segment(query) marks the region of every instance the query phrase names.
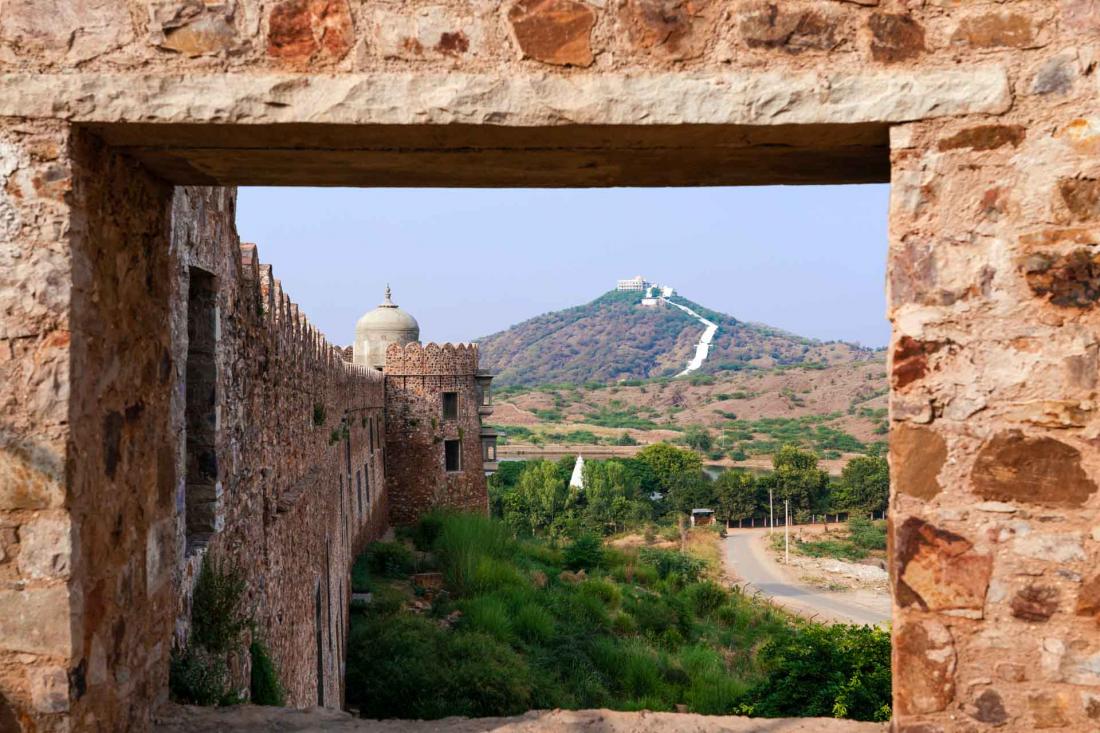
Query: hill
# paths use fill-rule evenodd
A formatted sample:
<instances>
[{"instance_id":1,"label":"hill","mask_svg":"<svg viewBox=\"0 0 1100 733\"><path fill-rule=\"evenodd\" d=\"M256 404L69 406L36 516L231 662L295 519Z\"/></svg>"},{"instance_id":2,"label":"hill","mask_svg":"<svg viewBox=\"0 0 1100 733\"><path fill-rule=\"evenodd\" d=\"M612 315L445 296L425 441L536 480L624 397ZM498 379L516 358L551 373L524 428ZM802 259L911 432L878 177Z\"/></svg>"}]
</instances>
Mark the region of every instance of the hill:
<instances>
[{"instance_id":1,"label":"hill","mask_svg":"<svg viewBox=\"0 0 1100 733\"><path fill-rule=\"evenodd\" d=\"M643 307L640 293L610 291L588 304L541 315L479 340L481 366L496 374L495 385L502 386L598 382L603 383L674 376L682 371L694 355L704 327L696 318L666 303ZM719 326L709 355L697 373L708 374L791 365L832 365L877 359L875 350L840 342L822 342L794 335L764 325L745 322L702 306L679 296L672 296L669 301L685 306Z\"/></svg>"},{"instance_id":2,"label":"hill","mask_svg":"<svg viewBox=\"0 0 1100 733\"><path fill-rule=\"evenodd\" d=\"M885 445L888 384L882 354L870 360L832 366L757 368L670 380L630 381L614 385L551 385L505 388L496 394L493 421L502 434L500 455L513 457L583 453L587 456L632 455L640 446L661 441L692 445L712 463L757 468L770 465L770 456L784 444L794 444L817 452L830 472L838 472L851 456L880 453Z\"/></svg>"}]
</instances>

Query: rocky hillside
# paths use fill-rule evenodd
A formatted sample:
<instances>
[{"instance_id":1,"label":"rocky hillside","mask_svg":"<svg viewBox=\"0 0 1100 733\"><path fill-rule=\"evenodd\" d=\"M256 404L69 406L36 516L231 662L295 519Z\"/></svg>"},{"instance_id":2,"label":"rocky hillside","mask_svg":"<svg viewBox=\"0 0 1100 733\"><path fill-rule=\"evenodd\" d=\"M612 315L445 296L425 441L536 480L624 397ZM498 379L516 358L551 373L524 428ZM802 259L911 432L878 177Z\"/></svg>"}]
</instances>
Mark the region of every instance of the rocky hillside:
<instances>
[{"instance_id":1,"label":"rocky hillside","mask_svg":"<svg viewBox=\"0 0 1100 733\"><path fill-rule=\"evenodd\" d=\"M609 292L585 305L541 315L479 340L482 367L496 373L495 386L598 382L609 383L624 380L672 376L682 371L693 355L704 326L680 309L663 304L652 308L640 305L640 292ZM874 359L875 351L846 343L814 341L716 312L676 295L672 300L686 306L719 326L711 351L699 374L711 374L741 370L749 366L764 368L800 364L839 364Z\"/></svg>"}]
</instances>

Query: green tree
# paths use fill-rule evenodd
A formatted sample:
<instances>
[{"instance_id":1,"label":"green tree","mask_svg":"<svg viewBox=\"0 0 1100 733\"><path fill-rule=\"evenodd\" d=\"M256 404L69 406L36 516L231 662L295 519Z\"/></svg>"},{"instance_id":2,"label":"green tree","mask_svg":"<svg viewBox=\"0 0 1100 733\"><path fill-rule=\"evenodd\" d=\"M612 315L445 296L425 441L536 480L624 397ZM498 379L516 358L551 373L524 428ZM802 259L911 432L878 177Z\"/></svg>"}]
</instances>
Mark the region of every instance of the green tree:
<instances>
[{"instance_id":1,"label":"green tree","mask_svg":"<svg viewBox=\"0 0 1100 733\"><path fill-rule=\"evenodd\" d=\"M566 481L561 478L558 465L545 461L530 461L521 475L514 491L505 496L504 519L514 531L534 534L548 529L565 509L568 494Z\"/></svg>"},{"instance_id":2,"label":"green tree","mask_svg":"<svg viewBox=\"0 0 1100 733\"><path fill-rule=\"evenodd\" d=\"M702 470L691 472L685 472L674 475L669 481L667 501L671 508L686 514L690 513L693 508L713 508L716 501L714 491L713 483Z\"/></svg>"},{"instance_id":3,"label":"green tree","mask_svg":"<svg viewBox=\"0 0 1100 733\"><path fill-rule=\"evenodd\" d=\"M693 426L686 431L684 437L685 443L694 450L706 453L712 450L714 443L713 437L710 431L705 428L697 426Z\"/></svg>"},{"instance_id":4,"label":"green tree","mask_svg":"<svg viewBox=\"0 0 1100 733\"><path fill-rule=\"evenodd\" d=\"M675 481L682 481L682 477L686 475L694 476L702 471L702 459L697 453L662 442L646 446L637 455L637 459L650 467L660 490L670 492Z\"/></svg>"},{"instance_id":5,"label":"green tree","mask_svg":"<svg viewBox=\"0 0 1100 733\"><path fill-rule=\"evenodd\" d=\"M839 481L834 499L834 505L839 509L863 512L880 512L886 509L889 497L889 467L886 459L882 457L861 456L851 459L844 468Z\"/></svg>"},{"instance_id":6,"label":"green tree","mask_svg":"<svg viewBox=\"0 0 1100 733\"><path fill-rule=\"evenodd\" d=\"M813 513L824 511L829 501L830 483L828 473L818 468L818 459L814 454L791 445L784 445L773 457L774 472L769 477L775 492L776 507L781 507L782 500L790 500L791 514L800 520ZM777 518L782 514L777 508Z\"/></svg>"},{"instance_id":7,"label":"green tree","mask_svg":"<svg viewBox=\"0 0 1100 733\"><path fill-rule=\"evenodd\" d=\"M758 513L759 503L758 492L759 488L756 480L750 473L739 471L724 471L714 482L714 491L717 502L717 517L724 521L736 521L746 519Z\"/></svg>"}]
</instances>

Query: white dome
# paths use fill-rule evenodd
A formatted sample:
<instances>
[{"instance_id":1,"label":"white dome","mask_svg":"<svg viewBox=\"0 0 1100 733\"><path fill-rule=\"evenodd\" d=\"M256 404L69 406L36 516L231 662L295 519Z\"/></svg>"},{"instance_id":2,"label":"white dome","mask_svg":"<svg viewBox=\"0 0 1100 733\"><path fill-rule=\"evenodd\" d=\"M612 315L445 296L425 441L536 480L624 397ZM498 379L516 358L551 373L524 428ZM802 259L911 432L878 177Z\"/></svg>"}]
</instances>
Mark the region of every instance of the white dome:
<instances>
[{"instance_id":1,"label":"white dome","mask_svg":"<svg viewBox=\"0 0 1100 733\"><path fill-rule=\"evenodd\" d=\"M390 289L387 285L384 301L379 306L363 315L357 322L355 330L355 341L353 349L353 361L357 363L380 369L385 365L385 352L390 343L404 344L419 341L419 325L415 318L392 302Z\"/></svg>"}]
</instances>

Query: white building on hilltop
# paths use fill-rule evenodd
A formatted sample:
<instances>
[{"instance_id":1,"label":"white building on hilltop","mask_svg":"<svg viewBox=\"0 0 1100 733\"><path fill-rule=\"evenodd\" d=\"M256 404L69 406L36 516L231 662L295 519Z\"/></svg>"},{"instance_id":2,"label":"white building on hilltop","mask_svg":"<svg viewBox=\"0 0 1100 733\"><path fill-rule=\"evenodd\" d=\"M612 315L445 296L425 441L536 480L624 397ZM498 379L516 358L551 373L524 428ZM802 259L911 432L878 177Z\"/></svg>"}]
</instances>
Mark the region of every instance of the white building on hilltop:
<instances>
[{"instance_id":1,"label":"white building on hilltop","mask_svg":"<svg viewBox=\"0 0 1100 733\"><path fill-rule=\"evenodd\" d=\"M616 287L616 291L645 291L651 284L643 276L639 275L631 279L619 280Z\"/></svg>"}]
</instances>

